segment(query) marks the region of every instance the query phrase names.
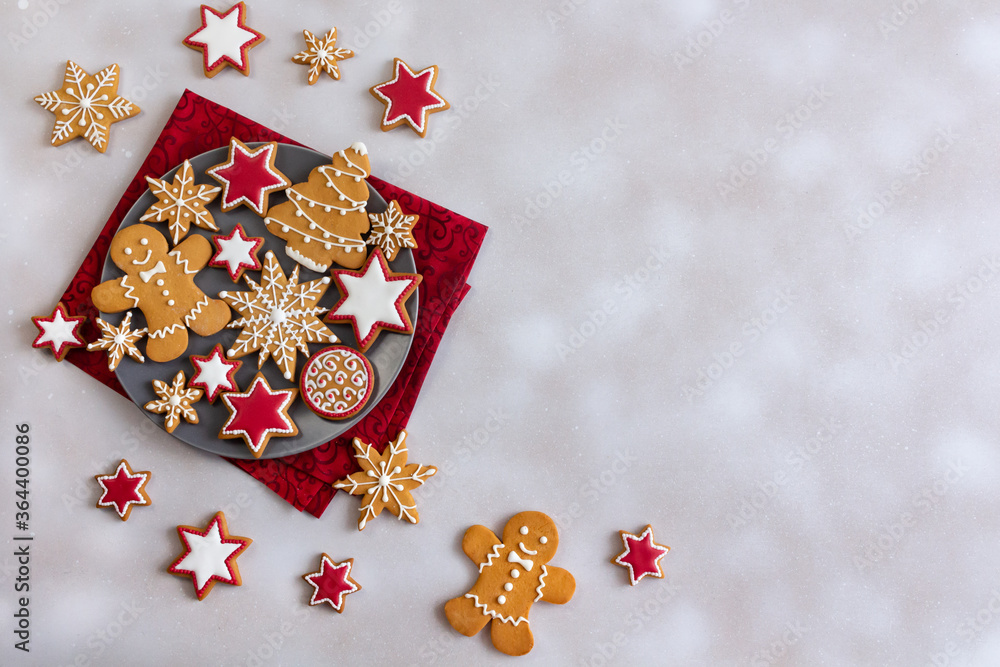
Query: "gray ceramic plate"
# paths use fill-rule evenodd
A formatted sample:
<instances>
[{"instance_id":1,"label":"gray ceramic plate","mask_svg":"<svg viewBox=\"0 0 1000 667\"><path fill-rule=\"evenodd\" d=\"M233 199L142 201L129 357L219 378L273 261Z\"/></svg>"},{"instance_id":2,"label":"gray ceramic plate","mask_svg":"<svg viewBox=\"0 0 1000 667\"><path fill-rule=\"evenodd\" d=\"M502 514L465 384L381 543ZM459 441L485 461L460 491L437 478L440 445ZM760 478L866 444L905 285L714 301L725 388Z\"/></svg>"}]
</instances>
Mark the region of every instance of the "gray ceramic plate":
<instances>
[{"instance_id":1,"label":"gray ceramic plate","mask_svg":"<svg viewBox=\"0 0 1000 667\"><path fill-rule=\"evenodd\" d=\"M383 397L401 369L412 341L412 336L384 330L365 354L375 370L375 386L373 396L360 413L347 420L331 421L318 417L298 398L292 406L290 415L299 428L299 435L288 438L271 438L261 458L272 458L304 452L342 434L364 417ZM141 407L156 397L151 384L155 378L169 383L180 369L190 381L193 371L189 356L207 355L218 342L227 350L239 335L240 329L224 329L213 337L202 337L191 332L187 352L174 361L166 363L147 362L140 364L127 357L118 366L117 377L131 398L155 424L163 428L164 416L147 412ZM230 415L220 398L210 405L204 398L193 406L199 414L199 425L181 423L171 435L197 448L228 457L248 459L254 458L242 439L222 440L217 435ZM248 235L266 238L259 255L262 262L266 251L272 250L288 277L298 264L285 255L284 241L266 232L263 220L244 205L224 214L216 199L209 207L221 234L227 234L240 222ZM311 150L280 143L275 165L294 183L304 182L313 168L330 162L330 157ZM205 267L196 277L196 285L213 297L221 291L241 291L249 289L244 279L235 285L224 268ZM207 152L191 159L196 182L217 185L204 171L227 160L228 146ZM147 189L123 220L121 228L138 223L140 218L157 200ZM258 370L256 353L242 358L243 364L236 376L239 387L245 390ZM288 388L294 384L284 378L272 360L268 359L261 369L272 388ZM396 272L416 272L410 249L403 249L389 266ZM327 324L343 344L357 348L351 326L344 324ZM367 210L373 213L383 212L388 205L369 185L370 195ZM330 309L339 299L339 292L333 282L318 305ZM101 280L119 279L124 273L106 258ZM411 320L416 325L418 296L416 290L405 304ZM322 275L300 266L300 282L317 279ZM133 308L132 328L145 327L145 321L140 311ZM125 314L101 314L104 320L118 324ZM270 205L275 206L287 199L282 192L270 196ZM188 234L199 234L211 240L212 233L193 226ZM300 352L297 357L296 374L304 367L307 357ZM161 231L167 238L167 223L145 223ZM245 273L259 284L260 271ZM323 348L324 344L310 344L311 354ZM175 168L162 177L169 180L177 173Z\"/></svg>"}]
</instances>

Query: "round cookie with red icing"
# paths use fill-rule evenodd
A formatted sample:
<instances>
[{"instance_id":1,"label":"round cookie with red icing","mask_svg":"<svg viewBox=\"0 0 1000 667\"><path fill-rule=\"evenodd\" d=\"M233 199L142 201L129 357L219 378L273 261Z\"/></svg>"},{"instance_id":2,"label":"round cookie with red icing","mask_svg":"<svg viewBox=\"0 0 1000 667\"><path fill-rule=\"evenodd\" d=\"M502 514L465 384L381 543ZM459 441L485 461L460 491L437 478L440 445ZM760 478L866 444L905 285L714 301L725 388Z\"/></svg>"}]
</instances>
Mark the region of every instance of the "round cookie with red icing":
<instances>
[{"instance_id":1,"label":"round cookie with red icing","mask_svg":"<svg viewBox=\"0 0 1000 667\"><path fill-rule=\"evenodd\" d=\"M319 416L331 420L345 419L357 414L366 404L374 391L374 371L369 361L362 355L347 346L337 345L321 350L311 357L303 369L300 378L301 396L308 407Z\"/></svg>"}]
</instances>

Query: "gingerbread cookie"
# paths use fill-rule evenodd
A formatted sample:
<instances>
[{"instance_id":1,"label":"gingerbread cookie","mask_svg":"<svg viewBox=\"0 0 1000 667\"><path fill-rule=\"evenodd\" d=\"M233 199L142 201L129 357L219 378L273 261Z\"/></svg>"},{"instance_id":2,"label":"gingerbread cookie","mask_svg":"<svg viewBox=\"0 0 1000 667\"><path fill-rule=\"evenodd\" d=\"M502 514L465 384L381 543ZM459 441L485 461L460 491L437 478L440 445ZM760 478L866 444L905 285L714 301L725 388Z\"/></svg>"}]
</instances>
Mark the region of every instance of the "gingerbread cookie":
<instances>
[{"instance_id":1,"label":"gingerbread cookie","mask_svg":"<svg viewBox=\"0 0 1000 667\"><path fill-rule=\"evenodd\" d=\"M210 212L206 209L206 205L213 201L222 189L218 187L194 183L193 169L189 161L185 160L174 176L172 182L147 176L146 180L152 194L160 200L151 207L140 217L140 221L167 222L170 235L174 245L178 244L187 234L192 224L206 230L219 231Z\"/></svg>"},{"instance_id":2,"label":"gingerbread cookie","mask_svg":"<svg viewBox=\"0 0 1000 667\"><path fill-rule=\"evenodd\" d=\"M422 137L426 136L428 115L450 108L450 104L435 91L434 87L438 74L438 66L430 66L416 73L401 59L394 58L394 75L392 79L372 87L369 92L386 107L380 125L381 131L388 131L405 123Z\"/></svg>"},{"instance_id":3,"label":"gingerbread cookie","mask_svg":"<svg viewBox=\"0 0 1000 667\"><path fill-rule=\"evenodd\" d=\"M402 211L397 200L391 200L385 212L378 214L369 214L371 226L371 232L368 238L368 244L376 246L382 250L388 261L393 261L402 248L418 248L417 244L412 235L412 230L418 219L418 215L405 215Z\"/></svg>"},{"instance_id":4,"label":"gingerbread cookie","mask_svg":"<svg viewBox=\"0 0 1000 667\"><path fill-rule=\"evenodd\" d=\"M619 531L625 550L611 561L627 568L629 573L630 585L634 586L645 576L650 575L662 579L664 575L659 561L670 551L670 547L653 542L653 533L651 525L647 525L643 531L638 535L623 531Z\"/></svg>"},{"instance_id":5,"label":"gingerbread cookie","mask_svg":"<svg viewBox=\"0 0 1000 667\"><path fill-rule=\"evenodd\" d=\"M225 356L222 345L217 343L208 356L191 355L190 360L195 371L188 383L188 387L199 388L203 390L208 401L213 404L221 392L228 392L239 391L235 378L235 374L242 365L242 361L228 361Z\"/></svg>"},{"instance_id":6,"label":"gingerbread cookie","mask_svg":"<svg viewBox=\"0 0 1000 667\"><path fill-rule=\"evenodd\" d=\"M308 78L308 84L312 85L317 82L321 73L326 72L331 78L338 80L341 76L337 62L354 56L354 52L348 49L336 48L337 30L335 26L321 38L317 38L309 30L302 30L308 48L293 56L292 61L300 64L309 65Z\"/></svg>"},{"instance_id":7,"label":"gingerbread cookie","mask_svg":"<svg viewBox=\"0 0 1000 667\"><path fill-rule=\"evenodd\" d=\"M237 138L231 137L227 161L209 168L206 173L223 185L223 195L220 205L223 211L227 212L243 204L262 217L266 215L269 207L269 197L271 193L287 188L292 183L275 165L277 150L277 142L268 142L252 150Z\"/></svg>"},{"instance_id":8,"label":"gingerbread cookie","mask_svg":"<svg viewBox=\"0 0 1000 667\"><path fill-rule=\"evenodd\" d=\"M309 602L310 606L314 606L327 603L339 613L343 612L346 595L359 591L362 587L351 576L354 559L350 558L340 563L334 562L331 557L323 552L320 570L305 575L301 577L312 586L314 590Z\"/></svg>"},{"instance_id":9,"label":"gingerbread cookie","mask_svg":"<svg viewBox=\"0 0 1000 667\"><path fill-rule=\"evenodd\" d=\"M332 484L334 488L344 490L349 494L363 496L358 530L363 530L368 520L377 516L386 508L400 519L404 518L415 525L420 520L411 492L436 473L437 469L407 462L408 451L404 444L407 432L401 430L396 440L390 442L381 454L372 446L355 437L352 444L355 451L355 458L362 470Z\"/></svg>"},{"instance_id":10,"label":"gingerbread cookie","mask_svg":"<svg viewBox=\"0 0 1000 667\"><path fill-rule=\"evenodd\" d=\"M186 387L186 379L183 371L178 371L170 385L160 380L153 380L153 388L159 399L145 403L144 409L150 412L158 414L165 414L165 428L168 433L172 433L179 424L182 418L190 424L199 424L199 417L192 404L200 400L204 392L200 389Z\"/></svg>"},{"instance_id":11,"label":"gingerbread cookie","mask_svg":"<svg viewBox=\"0 0 1000 667\"><path fill-rule=\"evenodd\" d=\"M184 45L203 52L203 70L206 77L212 78L228 65L247 77L249 73L248 50L265 40L264 35L246 25L246 8L244 2L239 2L222 14L207 5L200 5L201 26L182 41Z\"/></svg>"},{"instance_id":12,"label":"gingerbread cookie","mask_svg":"<svg viewBox=\"0 0 1000 667\"><path fill-rule=\"evenodd\" d=\"M319 416L331 420L346 419L358 413L366 404L374 391L374 372L370 363L364 356L345 346L340 345L329 347L319 351L304 366L300 378L301 396L308 407Z\"/></svg>"},{"instance_id":13,"label":"gingerbread cookie","mask_svg":"<svg viewBox=\"0 0 1000 667\"><path fill-rule=\"evenodd\" d=\"M144 489L152 474L148 471L133 472L126 459L122 459L116 469L115 474L105 475L96 475L95 478L102 488L102 494L96 505L98 508L107 507L113 507L122 521L127 521L134 506L146 506L151 504L150 498Z\"/></svg>"},{"instance_id":14,"label":"gingerbread cookie","mask_svg":"<svg viewBox=\"0 0 1000 667\"><path fill-rule=\"evenodd\" d=\"M32 343L32 347L42 349L46 348L50 349L57 361L62 361L70 349L87 345L79 333L79 328L87 319L83 316L69 316L63 303L59 302L50 316L32 316L32 321L40 333Z\"/></svg>"},{"instance_id":15,"label":"gingerbread cookie","mask_svg":"<svg viewBox=\"0 0 1000 667\"><path fill-rule=\"evenodd\" d=\"M331 164L318 166L310 172L307 182L295 184L286 191L288 201L274 207L265 221L268 231L287 242L286 249L288 256L309 269L318 272L326 272L333 262L348 268L358 268L364 263L367 251L362 235L369 230L369 222L365 209L369 196L369 189L365 179L371 174L367 150L363 143L355 143L349 148L334 154Z\"/></svg>"},{"instance_id":16,"label":"gingerbread cookie","mask_svg":"<svg viewBox=\"0 0 1000 667\"><path fill-rule=\"evenodd\" d=\"M226 268L233 282L238 282L245 270L261 270L261 265L258 254L265 241L262 237L247 237L241 224L237 223L231 233L227 236L217 235L213 237L212 242L216 250L208 266Z\"/></svg>"},{"instance_id":17,"label":"gingerbread cookie","mask_svg":"<svg viewBox=\"0 0 1000 667\"><path fill-rule=\"evenodd\" d=\"M222 394L222 400L231 414L218 435L222 439L242 438L255 458L260 458L271 437L290 437L299 434L299 429L290 416L288 411L297 395L298 389L273 390L262 373L257 373L246 392L226 392Z\"/></svg>"},{"instance_id":18,"label":"gingerbread cookie","mask_svg":"<svg viewBox=\"0 0 1000 667\"><path fill-rule=\"evenodd\" d=\"M131 329L131 322L132 312L127 312L120 326L116 327L100 318L96 318L96 322L102 333L102 337L87 346L88 351L103 350L107 352L109 369L113 373L126 355L139 363L144 363L145 359L136 346L137 341L147 334L148 328Z\"/></svg>"},{"instance_id":19,"label":"gingerbread cookie","mask_svg":"<svg viewBox=\"0 0 1000 667\"><path fill-rule=\"evenodd\" d=\"M154 361L165 362L177 358L188 348L188 328L201 336L210 336L220 331L229 322L230 310L224 302L210 298L194 283L194 276L207 264L212 253L211 244L202 236L192 235L169 252L167 240L159 231L145 224L136 224L120 230L112 240L109 253L112 262L126 274L123 278L106 281L93 288L92 297L95 306L105 312L120 312L136 307L142 311L150 331L145 353Z\"/></svg>"},{"instance_id":20,"label":"gingerbread cookie","mask_svg":"<svg viewBox=\"0 0 1000 667\"><path fill-rule=\"evenodd\" d=\"M110 126L115 123L132 117L140 113L140 108L118 94L119 76L119 66L114 64L102 70L95 76L90 75L72 61L68 60L62 88L33 98L37 103L56 116L51 143L55 146L61 145L77 137L83 137L102 153L107 151Z\"/></svg>"},{"instance_id":21,"label":"gingerbread cookie","mask_svg":"<svg viewBox=\"0 0 1000 667\"><path fill-rule=\"evenodd\" d=\"M413 332L413 326L404 304L422 280L420 274L396 273L391 271L380 249L376 248L361 271L333 270L332 275L342 296L326 318L329 322L348 322L352 325L359 348L362 352L366 352L383 329L408 334Z\"/></svg>"},{"instance_id":22,"label":"gingerbread cookie","mask_svg":"<svg viewBox=\"0 0 1000 667\"><path fill-rule=\"evenodd\" d=\"M238 586L242 583L236 559L252 543L252 539L229 534L225 515L220 510L215 515L204 529L180 524L176 529L185 551L166 569L169 573L192 578L197 599L202 600L210 593L216 582Z\"/></svg>"},{"instance_id":23,"label":"gingerbread cookie","mask_svg":"<svg viewBox=\"0 0 1000 667\"><path fill-rule=\"evenodd\" d=\"M528 622L529 611L533 603L539 600L563 605L571 599L575 591L575 580L569 572L561 568L545 565L555 556L559 539L555 523L546 514L527 510L516 515L507 522L501 539L485 526L475 525L466 530L462 543L463 552L479 567L479 577L469 592L446 603L445 612L449 623L464 636L474 636L489 623L493 646L502 652L513 656L524 655L532 649L534 641Z\"/></svg>"}]
</instances>

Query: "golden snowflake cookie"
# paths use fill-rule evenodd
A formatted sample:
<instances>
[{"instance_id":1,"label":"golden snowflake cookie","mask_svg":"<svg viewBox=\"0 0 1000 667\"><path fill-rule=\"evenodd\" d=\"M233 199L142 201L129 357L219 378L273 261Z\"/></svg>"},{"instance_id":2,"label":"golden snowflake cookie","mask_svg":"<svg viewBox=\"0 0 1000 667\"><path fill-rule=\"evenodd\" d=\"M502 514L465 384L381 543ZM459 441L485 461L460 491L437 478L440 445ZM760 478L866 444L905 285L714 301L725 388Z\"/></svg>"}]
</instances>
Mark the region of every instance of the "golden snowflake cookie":
<instances>
[{"instance_id":1,"label":"golden snowflake cookie","mask_svg":"<svg viewBox=\"0 0 1000 667\"><path fill-rule=\"evenodd\" d=\"M205 207L216 198L221 189L220 187L194 183L193 171L189 161L185 160L175 175L172 182L147 176L146 180L153 195L159 198L158 202L152 206L140 217L140 221L167 222L172 241L175 246L186 236L192 224L209 231L219 231L212 215Z\"/></svg>"},{"instance_id":2,"label":"golden snowflake cookie","mask_svg":"<svg viewBox=\"0 0 1000 667\"><path fill-rule=\"evenodd\" d=\"M419 217L415 215L407 215L403 213L397 200L392 200L385 212L378 214L369 214L371 226L371 232L368 238L368 244L380 247L388 261L393 261L398 253L403 248L409 248L414 249L418 247L411 232Z\"/></svg>"},{"instance_id":3,"label":"golden snowflake cookie","mask_svg":"<svg viewBox=\"0 0 1000 667\"><path fill-rule=\"evenodd\" d=\"M308 84L312 85L317 82L321 73L326 72L332 79L339 80L340 73L337 61L354 57L354 52L348 49L336 47L337 29L332 27L322 38L317 38L309 30L303 30L303 34L307 44L307 48L294 56L291 61L301 64L309 65L308 78Z\"/></svg>"},{"instance_id":4,"label":"golden snowflake cookie","mask_svg":"<svg viewBox=\"0 0 1000 667\"><path fill-rule=\"evenodd\" d=\"M145 409L150 412L160 414L165 414L165 428L168 433L172 433L179 424L182 418L190 424L199 424L198 415L192 404L200 400L204 392L200 389L186 387L186 378L183 371L179 371L170 385L160 380L153 380L153 387L159 399L145 403Z\"/></svg>"},{"instance_id":5,"label":"golden snowflake cookie","mask_svg":"<svg viewBox=\"0 0 1000 667\"><path fill-rule=\"evenodd\" d=\"M132 330L131 325L132 312L127 312L120 326L116 327L100 318L96 318L96 322L102 333L102 337L87 346L88 351L105 350L108 355L108 367L110 371L114 372L121 361L126 355L141 363L146 361L136 346L136 342L147 334L147 328Z\"/></svg>"}]
</instances>

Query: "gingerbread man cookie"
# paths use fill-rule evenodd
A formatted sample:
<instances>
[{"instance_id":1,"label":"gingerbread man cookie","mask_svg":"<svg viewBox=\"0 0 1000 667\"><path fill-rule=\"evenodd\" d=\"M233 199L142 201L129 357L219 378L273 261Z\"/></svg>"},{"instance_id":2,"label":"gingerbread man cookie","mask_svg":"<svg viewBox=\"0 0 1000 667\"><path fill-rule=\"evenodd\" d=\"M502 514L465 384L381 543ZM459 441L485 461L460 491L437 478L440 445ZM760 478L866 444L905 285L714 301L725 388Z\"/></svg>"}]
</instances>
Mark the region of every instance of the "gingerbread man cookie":
<instances>
[{"instance_id":1,"label":"gingerbread man cookie","mask_svg":"<svg viewBox=\"0 0 1000 667\"><path fill-rule=\"evenodd\" d=\"M557 552L558 532L553 520L541 512L527 511L513 516L505 526L502 540L486 527L477 524L467 529L462 542L463 551L479 568L479 577L469 592L446 603L445 612L450 624L464 636L473 636L491 622L491 641L498 650L512 656L524 655L532 649L534 640L529 627L528 616L532 604L540 600L557 604L568 603L575 591L575 580L569 572L561 568L545 566Z\"/></svg>"},{"instance_id":2,"label":"gingerbread man cookie","mask_svg":"<svg viewBox=\"0 0 1000 667\"><path fill-rule=\"evenodd\" d=\"M145 317L149 330L146 354L152 361L163 362L171 361L184 353L188 344L188 328L201 336L210 336L224 328L229 321L231 313L226 302L210 298L194 283L194 276L207 264L213 253L211 244L203 236L191 235L169 252L166 239L161 232L147 225L137 224L121 229L111 242L109 253L111 260L127 275L97 285L92 292L93 304L103 312L114 313L138 307Z\"/></svg>"}]
</instances>

